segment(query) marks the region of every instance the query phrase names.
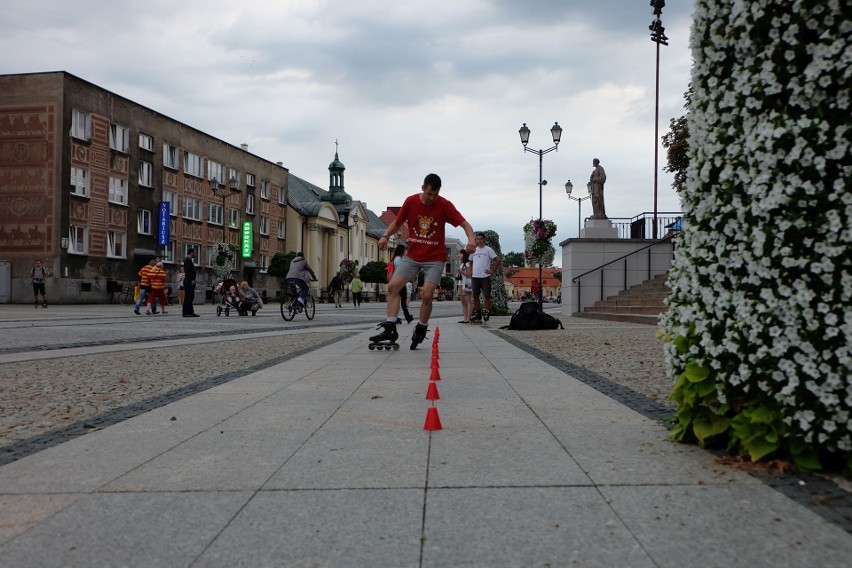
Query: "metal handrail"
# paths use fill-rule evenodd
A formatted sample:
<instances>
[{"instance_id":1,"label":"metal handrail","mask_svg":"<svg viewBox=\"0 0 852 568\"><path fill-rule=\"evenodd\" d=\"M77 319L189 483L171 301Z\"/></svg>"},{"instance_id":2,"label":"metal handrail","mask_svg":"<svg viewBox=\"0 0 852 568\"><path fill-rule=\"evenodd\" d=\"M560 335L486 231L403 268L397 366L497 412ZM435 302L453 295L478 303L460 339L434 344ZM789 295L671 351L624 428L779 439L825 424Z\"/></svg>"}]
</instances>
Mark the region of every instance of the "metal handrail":
<instances>
[{"instance_id":1,"label":"metal handrail","mask_svg":"<svg viewBox=\"0 0 852 568\"><path fill-rule=\"evenodd\" d=\"M649 250L648 259L648 276L650 279L651 265L651 260L650 249L655 246L672 239L678 233L673 233L662 238L646 246L619 257L577 276L572 278L571 282L576 284L580 279L596 271L600 271L601 277L600 281L601 295L602 300L604 287L603 282L603 269L610 265L623 260L625 265L623 270L624 278L623 290L627 289L627 258L645 250ZM577 286L578 295L577 310L580 311L581 305L581 286Z\"/></svg>"}]
</instances>

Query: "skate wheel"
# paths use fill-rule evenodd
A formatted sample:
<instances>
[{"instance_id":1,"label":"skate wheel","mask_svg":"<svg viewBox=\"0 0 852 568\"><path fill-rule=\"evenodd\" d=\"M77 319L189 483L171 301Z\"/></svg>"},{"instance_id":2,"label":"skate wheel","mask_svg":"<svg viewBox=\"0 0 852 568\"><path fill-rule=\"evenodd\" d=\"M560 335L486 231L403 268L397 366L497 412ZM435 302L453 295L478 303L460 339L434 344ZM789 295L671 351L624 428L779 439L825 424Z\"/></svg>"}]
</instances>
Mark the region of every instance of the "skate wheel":
<instances>
[{"instance_id":1,"label":"skate wheel","mask_svg":"<svg viewBox=\"0 0 852 568\"><path fill-rule=\"evenodd\" d=\"M393 344L393 347L394 351L398 351L400 347L399 344Z\"/></svg>"},{"instance_id":2,"label":"skate wheel","mask_svg":"<svg viewBox=\"0 0 852 568\"><path fill-rule=\"evenodd\" d=\"M384 344L380 344L378 347L379 350L384 350L386 346Z\"/></svg>"},{"instance_id":3,"label":"skate wheel","mask_svg":"<svg viewBox=\"0 0 852 568\"><path fill-rule=\"evenodd\" d=\"M376 345L371 343L371 344L368 345L370 351L371 349L371 351L375 350L376 346Z\"/></svg>"}]
</instances>

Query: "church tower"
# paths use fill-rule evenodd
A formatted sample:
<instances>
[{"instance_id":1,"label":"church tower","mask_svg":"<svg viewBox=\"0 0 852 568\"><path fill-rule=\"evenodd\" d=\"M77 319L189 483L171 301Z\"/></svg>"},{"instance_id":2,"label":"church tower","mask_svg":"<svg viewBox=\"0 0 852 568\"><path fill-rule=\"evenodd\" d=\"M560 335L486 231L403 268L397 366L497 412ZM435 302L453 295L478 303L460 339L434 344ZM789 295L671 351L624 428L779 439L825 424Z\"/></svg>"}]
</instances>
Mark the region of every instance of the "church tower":
<instances>
[{"instance_id":1,"label":"church tower","mask_svg":"<svg viewBox=\"0 0 852 568\"><path fill-rule=\"evenodd\" d=\"M329 166L329 194L322 197L323 201L329 201L336 205L344 204L352 201L352 197L344 191L344 175L345 167L339 159L337 147L337 141L335 141L335 156L333 161Z\"/></svg>"}]
</instances>

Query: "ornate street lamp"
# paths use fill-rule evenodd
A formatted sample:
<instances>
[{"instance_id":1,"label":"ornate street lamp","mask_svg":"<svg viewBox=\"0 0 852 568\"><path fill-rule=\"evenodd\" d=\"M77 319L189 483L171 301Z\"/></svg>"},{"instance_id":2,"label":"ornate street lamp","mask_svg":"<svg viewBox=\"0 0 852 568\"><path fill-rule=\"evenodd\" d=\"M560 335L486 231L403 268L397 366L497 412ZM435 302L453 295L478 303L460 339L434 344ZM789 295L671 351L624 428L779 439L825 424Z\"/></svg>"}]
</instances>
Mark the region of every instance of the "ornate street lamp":
<instances>
[{"instance_id":1,"label":"ornate street lamp","mask_svg":"<svg viewBox=\"0 0 852 568\"><path fill-rule=\"evenodd\" d=\"M550 129L554 145L546 149L533 150L527 146L531 132L525 122L519 130L519 134L525 151L539 156L539 221L542 221L543 213L543 186L547 185L547 181L542 178L543 155L558 149L558 145L561 139L562 129L557 123ZM539 261L539 287L538 308L541 313L543 310L543 273L540 258Z\"/></svg>"},{"instance_id":2,"label":"ornate street lamp","mask_svg":"<svg viewBox=\"0 0 852 568\"><path fill-rule=\"evenodd\" d=\"M581 228L581 203L585 200L590 199L591 195L590 194L584 197L580 198L572 196L573 184L569 179L565 185L565 189L569 200L578 201L578 237L579 239Z\"/></svg>"},{"instance_id":3,"label":"ornate street lamp","mask_svg":"<svg viewBox=\"0 0 852 568\"><path fill-rule=\"evenodd\" d=\"M654 157L654 187L653 210L653 224L652 233L653 239L658 239L658 160L660 140L659 137L659 88L660 66L660 44L668 46L668 39L664 32L665 30L662 24L661 17L662 9L665 5L665 0L650 0L650 4L653 8L654 19L649 26L651 40L656 43L656 83L655 106L655 133L654 138L655 142Z\"/></svg>"},{"instance_id":4,"label":"ornate street lamp","mask_svg":"<svg viewBox=\"0 0 852 568\"><path fill-rule=\"evenodd\" d=\"M226 201L229 196L239 193L239 181L235 175L229 181L229 186L221 185L215 177L209 181L211 192L214 197L222 200L223 230L223 240L225 244L229 246L228 254L233 254L230 248L230 243L228 218L226 205Z\"/></svg>"}]
</instances>

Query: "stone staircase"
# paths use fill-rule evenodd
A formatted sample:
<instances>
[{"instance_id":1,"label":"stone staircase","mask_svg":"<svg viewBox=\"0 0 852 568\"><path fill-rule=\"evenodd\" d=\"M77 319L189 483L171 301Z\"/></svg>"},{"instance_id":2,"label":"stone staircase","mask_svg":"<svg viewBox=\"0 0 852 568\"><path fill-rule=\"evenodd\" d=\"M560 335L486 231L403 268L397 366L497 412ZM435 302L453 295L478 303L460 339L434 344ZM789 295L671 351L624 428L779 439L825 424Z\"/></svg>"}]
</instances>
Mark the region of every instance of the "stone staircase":
<instances>
[{"instance_id":1,"label":"stone staircase","mask_svg":"<svg viewBox=\"0 0 852 568\"><path fill-rule=\"evenodd\" d=\"M664 301L670 291L667 284L668 273L663 273L608 298L597 302L592 306L585 308L583 312L576 314L580 317L656 325L658 324L659 315L667 311Z\"/></svg>"}]
</instances>

